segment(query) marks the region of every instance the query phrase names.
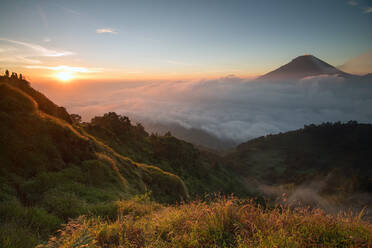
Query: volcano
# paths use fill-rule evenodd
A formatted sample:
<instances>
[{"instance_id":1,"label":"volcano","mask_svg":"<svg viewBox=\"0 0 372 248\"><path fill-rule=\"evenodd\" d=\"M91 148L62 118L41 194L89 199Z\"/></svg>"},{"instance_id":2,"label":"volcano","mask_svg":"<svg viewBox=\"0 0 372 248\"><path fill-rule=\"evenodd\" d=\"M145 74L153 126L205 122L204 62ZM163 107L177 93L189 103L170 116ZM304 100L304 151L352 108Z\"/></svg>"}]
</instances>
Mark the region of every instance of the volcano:
<instances>
[{"instance_id":1,"label":"volcano","mask_svg":"<svg viewBox=\"0 0 372 248\"><path fill-rule=\"evenodd\" d=\"M346 73L323 61L319 59L312 55L304 55L295 58L290 62L258 78L260 80L276 80L295 79L299 79L311 76L328 75L344 77L349 77L353 75Z\"/></svg>"}]
</instances>

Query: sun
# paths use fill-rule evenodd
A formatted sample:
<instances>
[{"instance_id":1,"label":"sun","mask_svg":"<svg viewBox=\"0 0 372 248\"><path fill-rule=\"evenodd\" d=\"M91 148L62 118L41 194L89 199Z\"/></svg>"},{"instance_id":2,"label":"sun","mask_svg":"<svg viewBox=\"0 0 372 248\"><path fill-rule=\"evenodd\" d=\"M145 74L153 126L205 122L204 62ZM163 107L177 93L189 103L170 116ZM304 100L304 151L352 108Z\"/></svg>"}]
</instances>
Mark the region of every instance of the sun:
<instances>
[{"instance_id":1,"label":"sun","mask_svg":"<svg viewBox=\"0 0 372 248\"><path fill-rule=\"evenodd\" d=\"M71 72L61 71L62 72L58 72L55 76L57 78L61 81L68 81L72 79L73 77L72 73Z\"/></svg>"}]
</instances>

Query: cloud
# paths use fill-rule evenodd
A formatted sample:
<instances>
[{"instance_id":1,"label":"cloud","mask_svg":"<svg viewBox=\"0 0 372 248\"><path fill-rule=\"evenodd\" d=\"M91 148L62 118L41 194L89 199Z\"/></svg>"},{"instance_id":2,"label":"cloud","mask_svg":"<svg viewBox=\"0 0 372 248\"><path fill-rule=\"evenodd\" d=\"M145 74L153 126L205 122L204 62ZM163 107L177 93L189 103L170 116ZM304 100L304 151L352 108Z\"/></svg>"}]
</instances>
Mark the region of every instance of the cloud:
<instances>
[{"instance_id":1,"label":"cloud","mask_svg":"<svg viewBox=\"0 0 372 248\"><path fill-rule=\"evenodd\" d=\"M43 10L40 5L37 5L37 9L38 13L40 16L43 24L45 28L48 28L48 21L46 16Z\"/></svg>"},{"instance_id":2,"label":"cloud","mask_svg":"<svg viewBox=\"0 0 372 248\"><path fill-rule=\"evenodd\" d=\"M16 51L17 49L13 47L0 47L0 53L7 53Z\"/></svg>"},{"instance_id":3,"label":"cloud","mask_svg":"<svg viewBox=\"0 0 372 248\"><path fill-rule=\"evenodd\" d=\"M67 107L70 112L81 114L86 120L109 111L113 111L141 119L150 119L155 122L162 123L176 123L186 128L196 128L223 139L243 142L252 138L273 133L278 133L301 128L305 125L313 123L317 124L328 121L345 121L354 120L372 123L372 85L370 81L358 79L346 79L328 76L306 78L302 80L287 82L261 82L234 77L228 77L211 80L189 81L145 82L134 82L90 84L81 85L69 95L61 94L60 89L54 92L45 90L46 94L56 97L59 103Z\"/></svg>"},{"instance_id":4,"label":"cloud","mask_svg":"<svg viewBox=\"0 0 372 248\"><path fill-rule=\"evenodd\" d=\"M110 34L117 34L119 33L115 30L111 28L104 28L100 29L96 29L96 33L99 34L109 33Z\"/></svg>"},{"instance_id":5,"label":"cloud","mask_svg":"<svg viewBox=\"0 0 372 248\"><path fill-rule=\"evenodd\" d=\"M46 66L33 65L29 66L25 66L25 68L32 69L43 69L59 71L77 72L86 73L91 73L100 72L104 69L100 68L91 68L79 67L75 67L65 66L65 65L50 67L52 66Z\"/></svg>"},{"instance_id":6,"label":"cloud","mask_svg":"<svg viewBox=\"0 0 372 248\"><path fill-rule=\"evenodd\" d=\"M0 41L3 41L19 45L29 48L38 53L37 55L40 56L52 57L56 57L72 55L75 53L68 51L59 51L45 48L45 47L35 44L19 41L9 39L1 38L0 37Z\"/></svg>"},{"instance_id":7,"label":"cloud","mask_svg":"<svg viewBox=\"0 0 372 248\"><path fill-rule=\"evenodd\" d=\"M0 57L0 62L13 63L18 63L35 64L40 64L41 62L40 60L32 59L26 57L20 56L3 56L5 57Z\"/></svg>"},{"instance_id":8,"label":"cloud","mask_svg":"<svg viewBox=\"0 0 372 248\"><path fill-rule=\"evenodd\" d=\"M360 6L359 9L362 9L364 14L372 13L372 7L364 7ZM347 2L349 3L348 4L352 6L357 6L360 4L355 0L351 0Z\"/></svg>"},{"instance_id":9,"label":"cloud","mask_svg":"<svg viewBox=\"0 0 372 248\"><path fill-rule=\"evenodd\" d=\"M372 7L368 7L364 9L364 13L372 13Z\"/></svg>"},{"instance_id":10,"label":"cloud","mask_svg":"<svg viewBox=\"0 0 372 248\"><path fill-rule=\"evenodd\" d=\"M358 2L354 0L350 0L349 2L348 0L348 4L352 6L357 6L358 4Z\"/></svg>"}]
</instances>

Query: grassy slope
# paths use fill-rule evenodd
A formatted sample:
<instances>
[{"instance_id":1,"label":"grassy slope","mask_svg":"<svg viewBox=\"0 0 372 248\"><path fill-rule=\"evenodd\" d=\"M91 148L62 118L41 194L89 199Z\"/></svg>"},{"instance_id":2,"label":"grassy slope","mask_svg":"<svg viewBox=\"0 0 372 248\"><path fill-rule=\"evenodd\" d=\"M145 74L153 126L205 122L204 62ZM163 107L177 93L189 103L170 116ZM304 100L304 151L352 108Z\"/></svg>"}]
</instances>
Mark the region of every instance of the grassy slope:
<instances>
[{"instance_id":1,"label":"grassy slope","mask_svg":"<svg viewBox=\"0 0 372 248\"><path fill-rule=\"evenodd\" d=\"M305 208L291 209L281 206L270 209L266 209L249 201L244 203L235 198L217 198L209 202L197 201L181 205L165 206L148 201L144 198L117 202L118 217L111 221L106 221L99 218L90 218L82 217L72 221L62 229L59 235L52 237L48 243L38 248L71 247L168 247L260 247L264 248L275 247L370 247L372 240L372 225L362 221L359 216L355 216L348 214L341 214L337 216L330 216L318 209L310 210Z\"/></svg>"},{"instance_id":2,"label":"grassy slope","mask_svg":"<svg viewBox=\"0 0 372 248\"><path fill-rule=\"evenodd\" d=\"M114 152L111 148L72 126L68 122L45 113L41 110L51 106L40 107L40 104L48 104L48 102L38 102L19 87L20 81L0 82L0 225L0 247L31 247L45 238L63 222L83 214L110 215L114 201L120 199L127 199L135 195L151 190L155 199L166 202L182 200L188 197L187 189L179 177L153 166L133 162L128 158Z\"/></svg>"},{"instance_id":3,"label":"grassy slope","mask_svg":"<svg viewBox=\"0 0 372 248\"><path fill-rule=\"evenodd\" d=\"M111 114L98 118L90 124L71 125L68 120L62 120L57 112L50 111L60 108L49 101L41 100L44 96L34 92L23 81L0 81L0 247L31 247L45 239L70 218L86 215L65 226L59 236L51 239L47 247L75 247L80 244L89 247L174 247L310 247L316 245L335 247L366 246L371 243L372 232L370 224L364 222L358 217L343 216L333 217L316 210L311 211L301 207L296 210L279 207L269 209L250 203L241 202L236 199L215 199L208 203L199 201L178 205L166 206L150 201L148 197L126 200L151 189L153 199L165 202L179 201L189 196L183 180L193 196L207 191L239 192L240 183L234 178L236 174L227 171L221 164L220 158L208 153L202 153L190 144L176 139L171 136L148 136L141 126L132 126L125 118ZM262 180L272 180L277 183L296 181L302 172L307 178L328 172L333 168L349 168L350 162L358 166L359 176L370 175L368 165L369 138L370 126L356 127L353 123L346 127L317 127L259 139L241 145L237 152L225 159L240 173L249 173ZM368 189L368 184L357 183L355 187Z\"/></svg>"},{"instance_id":4,"label":"grassy slope","mask_svg":"<svg viewBox=\"0 0 372 248\"><path fill-rule=\"evenodd\" d=\"M170 135L160 136L147 134L141 125L132 125L128 118L112 113L108 113L101 117L95 117L91 122L82 125L84 130L108 144L121 154L129 157L138 162L152 164L166 171L180 176L185 183L191 196L195 196L210 192L233 193L240 195L244 195L246 191L240 182L236 173L233 172L221 164L221 157L214 154L199 150L189 143L178 139Z\"/></svg>"}]
</instances>

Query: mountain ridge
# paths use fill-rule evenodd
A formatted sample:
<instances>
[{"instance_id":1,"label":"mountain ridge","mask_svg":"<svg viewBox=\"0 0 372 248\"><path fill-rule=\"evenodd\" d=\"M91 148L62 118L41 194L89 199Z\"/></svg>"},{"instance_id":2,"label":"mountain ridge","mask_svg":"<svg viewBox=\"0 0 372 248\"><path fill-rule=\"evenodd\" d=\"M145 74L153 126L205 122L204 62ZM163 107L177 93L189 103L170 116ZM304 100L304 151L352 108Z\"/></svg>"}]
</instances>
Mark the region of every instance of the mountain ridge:
<instances>
[{"instance_id":1,"label":"mountain ridge","mask_svg":"<svg viewBox=\"0 0 372 248\"><path fill-rule=\"evenodd\" d=\"M259 80L277 80L296 79L300 79L305 77L323 75L328 75L346 77L350 77L353 75L344 72L312 55L303 55L295 58L288 63L257 78Z\"/></svg>"}]
</instances>

